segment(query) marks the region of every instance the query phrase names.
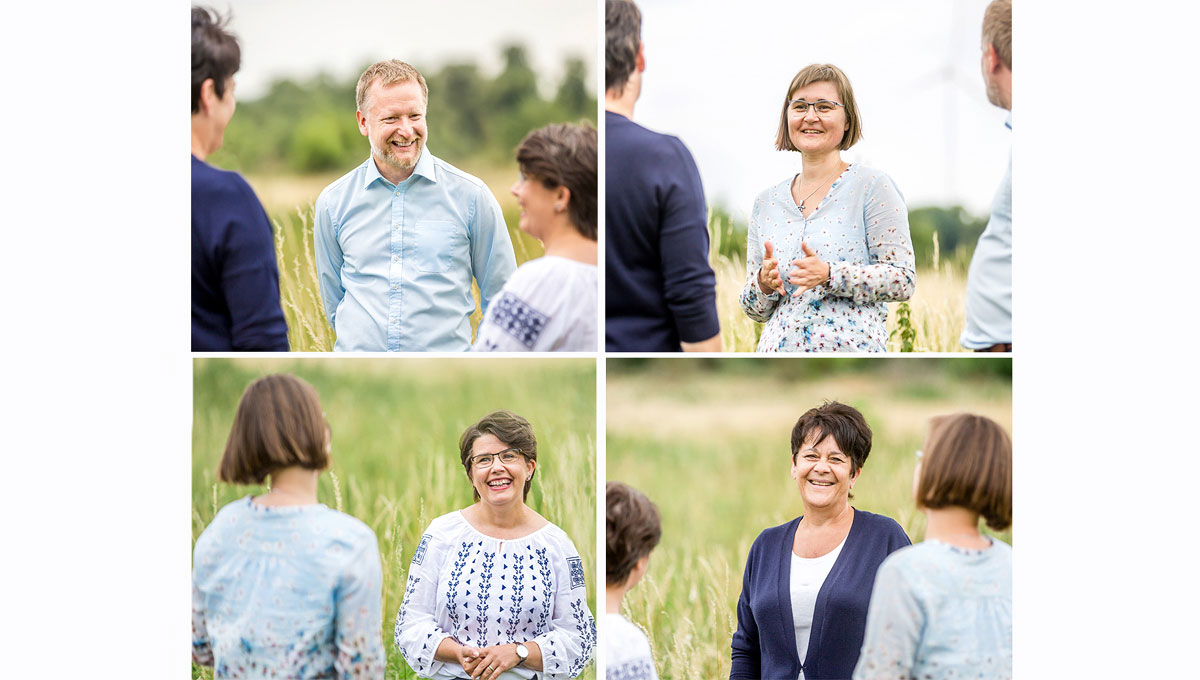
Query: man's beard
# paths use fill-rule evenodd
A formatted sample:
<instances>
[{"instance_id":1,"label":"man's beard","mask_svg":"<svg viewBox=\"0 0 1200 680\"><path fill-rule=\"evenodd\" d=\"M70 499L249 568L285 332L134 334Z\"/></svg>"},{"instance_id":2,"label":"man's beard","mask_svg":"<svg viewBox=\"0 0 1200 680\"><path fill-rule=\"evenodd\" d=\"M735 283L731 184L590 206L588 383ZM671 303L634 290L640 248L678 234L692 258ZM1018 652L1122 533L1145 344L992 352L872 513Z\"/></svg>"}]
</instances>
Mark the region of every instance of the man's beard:
<instances>
[{"instance_id":1,"label":"man's beard","mask_svg":"<svg viewBox=\"0 0 1200 680\"><path fill-rule=\"evenodd\" d=\"M416 148L416 152L411 159L402 159L396 156L391 144L387 143L383 149L378 148L372 140L371 144L372 152L374 156L393 168L407 171L413 169L417 163L423 151L424 137L418 137L414 139L413 144Z\"/></svg>"}]
</instances>

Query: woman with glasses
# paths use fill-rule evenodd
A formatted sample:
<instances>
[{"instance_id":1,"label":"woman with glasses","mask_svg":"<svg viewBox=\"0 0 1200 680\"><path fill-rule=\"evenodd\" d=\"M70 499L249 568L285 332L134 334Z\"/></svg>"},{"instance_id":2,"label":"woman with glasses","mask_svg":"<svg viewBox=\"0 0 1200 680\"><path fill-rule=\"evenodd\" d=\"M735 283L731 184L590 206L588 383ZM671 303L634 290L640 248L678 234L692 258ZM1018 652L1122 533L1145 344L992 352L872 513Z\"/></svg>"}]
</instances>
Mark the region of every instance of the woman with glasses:
<instances>
[{"instance_id":1,"label":"woman with glasses","mask_svg":"<svg viewBox=\"0 0 1200 680\"><path fill-rule=\"evenodd\" d=\"M892 554L877 571L876 594L870 603L863 654L853 676L856 680L891 678L1012 678L1012 551L1010 545L979 533L980 517L994 530L1004 530L1011 525L1011 439L1000 425L980 415L960 414L934 418L914 474L914 501L927 517L925 541Z\"/></svg>"},{"instance_id":2,"label":"woman with glasses","mask_svg":"<svg viewBox=\"0 0 1200 680\"><path fill-rule=\"evenodd\" d=\"M872 432L859 411L838 402L829 402L800 416L791 433L791 473L804 508L804 514L782 525L764 530L752 545L746 563L741 593L737 605L737 629L733 636L731 679L850 678L858 659L876 570L889 554L911 543L901 527L892 519L852 508L850 491L858 480L871 447Z\"/></svg>"},{"instance_id":3,"label":"woman with glasses","mask_svg":"<svg viewBox=\"0 0 1200 680\"><path fill-rule=\"evenodd\" d=\"M587 603L584 569L579 553L566 533L525 504L537 466L537 443L530 423L517 414L497 410L466 429L460 439L460 456L477 503L435 519L425 531L411 561L404 597L396 619L395 641L408 664L423 678L522 679L575 678L590 660L596 639L595 623Z\"/></svg>"},{"instance_id":4,"label":"woman with glasses","mask_svg":"<svg viewBox=\"0 0 1200 680\"><path fill-rule=\"evenodd\" d=\"M909 300L915 287L915 265L904 199L894 181L883 171L843 161L841 154L862 138L862 124L849 80L837 66L825 64L805 66L790 82L781 112L775 148L801 153L802 171L763 191L753 205L747 240L747 279L739 300L748 317L765 324L757 348L759 352L885 351L887 302Z\"/></svg>"}]
</instances>

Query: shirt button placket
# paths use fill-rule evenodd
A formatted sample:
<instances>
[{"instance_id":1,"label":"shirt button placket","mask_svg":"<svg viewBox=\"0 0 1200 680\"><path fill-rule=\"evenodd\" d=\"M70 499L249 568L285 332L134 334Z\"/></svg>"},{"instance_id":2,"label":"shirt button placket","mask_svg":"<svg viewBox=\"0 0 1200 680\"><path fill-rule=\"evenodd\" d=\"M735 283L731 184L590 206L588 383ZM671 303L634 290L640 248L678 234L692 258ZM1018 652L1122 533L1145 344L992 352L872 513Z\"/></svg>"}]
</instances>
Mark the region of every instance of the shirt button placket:
<instances>
[{"instance_id":1,"label":"shirt button placket","mask_svg":"<svg viewBox=\"0 0 1200 680\"><path fill-rule=\"evenodd\" d=\"M391 255L391 261L389 265L389 298L387 334L389 351L396 351L400 349L401 339L401 329L400 325L401 313L403 265L403 203L405 186L395 188L391 203L391 225L389 242Z\"/></svg>"}]
</instances>

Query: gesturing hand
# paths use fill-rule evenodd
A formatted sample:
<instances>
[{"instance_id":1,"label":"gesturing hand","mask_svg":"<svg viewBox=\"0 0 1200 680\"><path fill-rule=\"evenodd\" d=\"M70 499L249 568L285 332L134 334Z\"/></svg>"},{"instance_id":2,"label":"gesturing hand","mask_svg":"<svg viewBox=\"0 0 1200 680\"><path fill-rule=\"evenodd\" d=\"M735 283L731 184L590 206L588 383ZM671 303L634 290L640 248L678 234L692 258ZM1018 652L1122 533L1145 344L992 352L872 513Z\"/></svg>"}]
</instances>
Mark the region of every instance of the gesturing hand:
<instances>
[{"instance_id":1,"label":"gesturing hand","mask_svg":"<svg viewBox=\"0 0 1200 680\"><path fill-rule=\"evenodd\" d=\"M804 257L792 261L793 268L789 276L789 282L798 288L792 295L796 296L829 280L830 276L830 268L827 263L819 259L816 252L811 249L806 243L801 243Z\"/></svg>"},{"instance_id":2,"label":"gesturing hand","mask_svg":"<svg viewBox=\"0 0 1200 680\"><path fill-rule=\"evenodd\" d=\"M479 651L483 653L473 671L468 671L474 680L493 680L505 671L516 666L521 659L516 652L516 644L507 644L488 647Z\"/></svg>"},{"instance_id":3,"label":"gesturing hand","mask_svg":"<svg viewBox=\"0 0 1200 680\"><path fill-rule=\"evenodd\" d=\"M784 296L785 292L779 268L779 264L773 253L773 247L770 241L765 241L764 256L758 275L758 284L762 293L769 294L774 291Z\"/></svg>"}]
</instances>

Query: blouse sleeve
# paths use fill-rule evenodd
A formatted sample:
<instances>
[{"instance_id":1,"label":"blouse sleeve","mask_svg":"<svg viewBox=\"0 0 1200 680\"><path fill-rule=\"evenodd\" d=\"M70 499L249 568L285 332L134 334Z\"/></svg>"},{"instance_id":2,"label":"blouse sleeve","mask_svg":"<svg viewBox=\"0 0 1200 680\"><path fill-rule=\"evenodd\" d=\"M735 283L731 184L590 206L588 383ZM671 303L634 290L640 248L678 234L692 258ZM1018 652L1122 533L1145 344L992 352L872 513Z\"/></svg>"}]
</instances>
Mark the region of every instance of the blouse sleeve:
<instances>
[{"instance_id":1,"label":"blouse sleeve","mask_svg":"<svg viewBox=\"0 0 1200 680\"><path fill-rule=\"evenodd\" d=\"M555 586L550 624L546 632L534 638L542 653L543 677L547 680L560 680L577 677L591 660L597 637L595 621L588 606L583 563L573 543L563 535L562 554L554 555L555 546L535 549L541 557L549 550L548 560L538 560L540 573L537 577L541 584L547 585L551 582L549 570L553 570L553 582Z\"/></svg>"},{"instance_id":2,"label":"blouse sleeve","mask_svg":"<svg viewBox=\"0 0 1200 680\"><path fill-rule=\"evenodd\" d=\"M868 250L868 264L859 265L843 261L830 263L829 289L834 295L852 298L856 304L884 301L905 301L912 296L915 286L915 263L909 228L907 210L903 198L890 176L882 175L875 179L868 192L863 216Z\"/></svg>"},{"instance_id":3,"label":"blouse sleeve","mask_svg":"<svg viewBox=\"0 0 1200 680\"><path fill-rule=\"evenodd\" d=\"M869 606L862 652L853 676L854 680L865 680L907 678L915 662L915 655L926 613L894 560L884 561L878 570Z\"/></svg>"},{"instance_id":4,"label":"blouse sleeve","mask_svg":"<svg viewBox=\"0 0 1200 680\"><path fill-rule=\"evenodd\" d=\"M758 272L762 264L764 248L760 230L761 214L765 200L765 196L758 196L753 207L747 233L747 274L746 281L740 296L740 303L743 310L750 319L764 323L770 319L781 299L780 293L773 291L769 294L763 293L758 284Z\"/></svg>"},{"instance_id":5,"label":"blouse sleeve","mask_svg":"<svg viewBox=\"0 0 1200 680\"><path fill-rule=\"evenodd\" d=\"M193 578L192 605L192 660L199 665L210 667L214 665L214 660L211 642L206 629L206 616L203 597Z\"/></svg>"},{"instance_id":6,"label":"blouse sleeve","mask_svg":"<svg viewBox=\"0 0 1200 680\"><path fill-rule=\"evenodd\" d=\"M750 594L755 546L752 547L747 559L743 579L743 583L736 607L737 627L732 639L731 666L730 679L752 679L761 677L761 658L757 625L750 604Z\"/></svg>"},{"instance_id":7,"label":"blouse sleeve","mask_svg":"<svg viewBox=\"0 0 1200 680\"><path fill-rule=\"evenodd\" d=\"M434 534L427 532L422 537L410 564L404 596L396 618L395 631L395 642L406 662L422 677L431 677L443 668L444 663L435 660L434 656L441 641L451 635L440 627L435 617L439 570L449 548L449 543L434 538Z\"/></svg>"},{"instance_id":8,"label":"blouse sleeve","mask_svg":"<svg viewBox=\"0 0 1200 680\"><path fill-rule=\"evenodd\" d=\"M382 621L381 587L382 581L381 564L376 537L371 533L347 564L335 594L336 611L334 641L336 652L334 664L340 678L383 678L386 664L380 636Z\"/></svg>"}]
</instances>

